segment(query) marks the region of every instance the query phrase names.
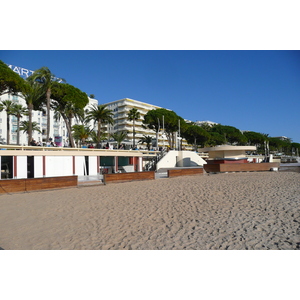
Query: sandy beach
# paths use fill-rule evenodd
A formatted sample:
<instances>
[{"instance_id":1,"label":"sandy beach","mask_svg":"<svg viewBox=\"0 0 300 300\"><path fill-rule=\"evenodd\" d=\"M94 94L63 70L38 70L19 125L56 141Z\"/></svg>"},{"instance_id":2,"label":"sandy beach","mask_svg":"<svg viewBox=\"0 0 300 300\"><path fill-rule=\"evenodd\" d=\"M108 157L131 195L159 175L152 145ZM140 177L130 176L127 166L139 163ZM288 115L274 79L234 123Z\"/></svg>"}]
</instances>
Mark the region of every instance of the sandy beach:
<instances>
[{"instance_id":1,"label":"sandy beach","mask_svg":"<svg viewBox=\"0 0 300 300\"><path fill-rule=\"evenodd\" d=\"M7 195L0 196L0 247L5 250L24 249L130 249L136 250L143 249L179 249L247 249L252 250L275 249L300 249L300 174L293 172L253 172L251 173L206 174L173 178L85 187Z\"/></svg>"}]
</instances>

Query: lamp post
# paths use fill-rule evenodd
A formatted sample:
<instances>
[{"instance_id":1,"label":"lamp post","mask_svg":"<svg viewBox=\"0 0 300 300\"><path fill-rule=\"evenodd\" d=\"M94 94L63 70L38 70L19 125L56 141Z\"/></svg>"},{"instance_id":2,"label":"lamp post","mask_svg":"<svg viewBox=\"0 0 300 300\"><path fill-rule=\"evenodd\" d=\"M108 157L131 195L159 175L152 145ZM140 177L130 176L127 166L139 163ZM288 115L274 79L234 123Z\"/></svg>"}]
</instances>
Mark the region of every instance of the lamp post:
<instances>
[{"instance_id":1,"label":"lamp post","mask_svg":"<svg viewBox=\"0 0 300 300\"><path fill-rule=\"evenodd\" d=\"M162 116L163 126L163 131L162 135L163 141L163 150L165 146L165 140L164 142L165 137L164 126L164 115Z\"/></svg>"},{"instance_id":2,"label":"lamp post","mask_svg":"<svg viewBox=\"0 0 300 300\"><path fill-rule=\"evenodd\" d=\"M177 137L178 141L178 151L181 151L181 147L180 142L181 139L180 134L180 118L178 121L178 128L179 126L178 135L180 136Z\"/></svg>"}]
</instances>

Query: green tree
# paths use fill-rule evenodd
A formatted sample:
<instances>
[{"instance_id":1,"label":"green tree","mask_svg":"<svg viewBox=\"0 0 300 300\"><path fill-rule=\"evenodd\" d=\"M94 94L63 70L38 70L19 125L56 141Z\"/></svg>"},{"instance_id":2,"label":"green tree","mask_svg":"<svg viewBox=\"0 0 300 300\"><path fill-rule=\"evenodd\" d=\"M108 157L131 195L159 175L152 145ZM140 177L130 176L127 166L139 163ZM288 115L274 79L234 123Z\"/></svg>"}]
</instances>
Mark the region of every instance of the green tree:
<instances>
[{"instance_id":1,"label":"green tree","mask_svg":"<svg viewBox=\"0 0 300 300\"><path fill-rule=\"evenodd\" d=\"M20 124L20 130L24 132L25 133L29 134L29 130L33 131L31 132L37 131L37 132L41 133L40 127L39 126L37 122L32 122L31 125L29 121L21 121ZM31 137L31 139L30 142L32 139ZM30 143L29 144L30 146Z\"/></svg>"},{"instance_id":2,"label":"green tree","mask_svg":"<svg viewBox=\"0 0 300 300\"><path fill-rule=\"evenodd\" d=\"M43 67L37 70L30 76L28 78L29 81L34 81L38 82L43 86L45 93L46 106L47 116L47 127L46 138L47 142L49 140L50 128L50 111L51 97L53 85L57 83L57 79L56 79L54 74L52 74L48 67Z\"/></svg>"},{"instance_id":3,"label":"green tree","mask_svg":"<svg viewBox=\"0 0 300 300\"><path fill-rule=\"evenodd\" d=\"M12 101L8 100L4 100L0 102L0 109L1 113L3 110L6 112L7 118L6 117L7 123L7 143L9 146L10 142L10 115L14 114L13 113L13 109L14 103Z\"/></svg>"},{"instance_id":4,"label":"green tree","mask_svg":"<svg viewBox=\"0 0 300 300\"><path fill-rule=\"evenodd\" d=\"M117 140L117 146L119 149L120 144L127 138L128 134L128 132L126 131L121 131L117 132L116 131L113 135L112 133L112 137L116 142Z\"/></svg>"},{"instance_id":5,"label":"green tree","mask_svg":"<svg viewBox=\"0 0 300 300\"><path fill-rule=\"evenodd\" d=\"M209 135L207 131L206 131L201 127L193 123L189 124L186 124L186 125L183 130L182 135L186 140L188 143L193 145L194 146L194 150L197 151L197 146L200 145L204 146L205 142L209 139Z\"/></svg>"},{"instance_id":6,"label":"green tree","mask_svg":"<svg viewBox=\"0 0 300 300\"><path fill-rule=\"evenodd\" d=\"M91 132L90 128L87 126L85 126L80 124L76 124L72 126L72 130L73 136L76 142L78 148L78 142L80 142L79 148L80 147L86 142L86 141L90 136Z\"/></svg>"},{"instance_id":7,"label":"green tree","mask_svg":"<svg viewBox=\"0 0 300 300\"><path fill-rule=\"evenodd\" d=\"M225 143L225 136L222 134L217 133L219 132L208 132L210 136L207 142L207 143L208 146L212 146L221 145Z\"/></svg>"},{"instance_id":8,"label":"green tree","mask_svg":"<svg viewBox=\"0 0 300 300\"><path fill-rule=\"evenodd\" d=\"M114 123L113 119L113 115L112 110L108 109L106 105L93 105L86 115L86 120L87 122L94 121L94 126L97 122L97 139L100 141L102 133L102 125L105 124L112 124Z\"/></svg>"},{"instance_id":9,"label":"green tree","mask_svg":"<svg viewBox=\"0 0 300 300\"><path fill-rule=\"evenodd\" d=\"M24 83L21 93L21 94L25 101L27 106L28 112L28 119L29 117L28 124L28 144L29 146L32 139L32 112L34 109L37 110L41 109L41 102L44 96L44 91L41 85L35 81L31 81L25 80Z\"/></svg>"},{"instance_id":10,"label":"green tree","mask_svg":"<svg viewBox=\"0 0 300 300\"><path fill-rule=\"evenodd\" d=\"M56 118L58 119L62 117L66 125L67 131L68 131L69 139L71 147L75 147L74 140L72 134L72 121L75 116L79 118L83 116L84 108L88 103L89 101L87 94L83 92L79 89L69 84L65 83L61 83L55 82L52 86L52 92L51 96L53 100L51 106L54 109Z\"/></svg>"},{"instance_id":11,"label":"green tree","mask_svg":"<svg viewBox=\"0 0 300 300\"><path fill-rule=\"evenodd\" d=\"M259 153L264 153L264 145L267 140L268 142L268 138L266 134L262 134L257 132L249 131L247 131L243 133L244 135L247 139L247 144L249 145L256 146L258 154Z\"/></svg>"},{"instance_id":12,"label":"green tree","mask_svg":"<svg viewBox=\"0 0 300 300\"><path fill-rule=\"evenodd\" d=\"M280 138L270 137L269 139L269 143L270 149L271 151L283 153L287 155L290 154L291 144L289 140L281 140Z\"/></svg>"},{"instance_id":13,"label":"green tree","mask_svg":"<svg viewBox=\"0 0 300 300\"><path fill-rule=\"evenodd\" d=\"M127 113L128 120L133 121L133 148L135 148L135 133L136 135L135 128L135 123L140 117L140 113L136 108L132 108L128 113L128 115Z\"/></svg>"},{"instance_id":14,"label":"green tree","mask_svg":"<svg viewBox=\"0 0 300 300\"><path fill-rule=\"evenodd\" d=\"M143 144L145 143L147 147L147 148L149 152L152 144L152 137L148 135L149 136L144 135L143 136L139 141L139 143Z\"/></svg>"},{"instance_id":15,"label":"green tree","mask_svg":"<svg viewBox=\"0 0 300 300\"><path fill-rule=\"evenodd\" d=\"M22 106L23 105L18 104L14 104L12 110L12 115L14 115L17 119L17 145L20 145L20 120L23 116L24 115L28 115L28 111L27 108Z\"/></svg>"},{"instance_id":16,"label":"green tree","mask_svg":"<svg viewBox=\"0 0 300 300\"><path fill-rule=\"evenodd\" d=\"M101 132L100 138L99 136L98 138L98 133L93 130L92 129L90 136L90 137L95 144L96 142L96 146L99 150L101 147L101 141L107 140L108 136L106 132Z\"/></svg>"},{"instance_id":17,"label":"green tree","mask_svg":"<svg viewBox=\"0 0 300 300\"><path fill-rule=\"evenodd\" d=\"M164 129L168 139L169 144L171 148L174 148L175 139L174 138L174 133L178 131L179 127L179 120L182 127L183 129L185 125L185 123L184 119L180 117L173 111L167 110L168 109L159 108L161 109L156 109L148 111L144 117L143 124L148 128L153 130L156 134L156 139L158 143L158 136L160 131L164 124Z\"/></svg>"},{"instance_id":18,"label":"green tree","mask_svg":"<svg viewBox=\"0 0 300 300\"><path fill-rule=\"evenodd\" d=\"M243 145L247 143L247 139L242 133L240 130L232 126L218 124L213 126L212 125L211 132L215 132L219 134L224 136L226 142L233 144Z\"/></svg>"},{"instance_id":19,"label":"green tree","mask_svg":"<svg viewBox=\"0 0 300 300\"><path fill-rule=\"evenodd\" d=\"M12 94L16 94L21 91L23 86L24 80L16 73L7 66L4 62L0 60L0 95L2 95L8 93Z\"/></svg>"},{"instance_id":20,"label":"green tree","mask_svg":"<svg viewBox=\"0 0 300 300\"><path fill-rule=\"evenodd\" d=\"M260 133L255 132L251 131L247 131L243 133L246 138L249 145L253 145L257 146L261 144L263 144L266 139L266 136Z\"/></svg>"}]
</instances>

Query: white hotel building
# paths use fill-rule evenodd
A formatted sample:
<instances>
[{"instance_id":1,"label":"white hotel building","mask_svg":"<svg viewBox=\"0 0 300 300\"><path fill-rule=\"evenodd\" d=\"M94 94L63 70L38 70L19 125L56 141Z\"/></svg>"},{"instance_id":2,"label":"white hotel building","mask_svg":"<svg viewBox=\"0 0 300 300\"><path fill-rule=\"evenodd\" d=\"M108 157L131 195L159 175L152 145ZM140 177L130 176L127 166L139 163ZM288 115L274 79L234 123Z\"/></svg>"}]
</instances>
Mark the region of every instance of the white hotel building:
<instances>
[{"instance_id":1,"label":"white hotel building","mask_svg":"<svg viewBox=\"0 0 300 300\"><path fill-rule=\"evenodd\" d=\"M62 137L62 144L68 140L68 134L65 123L62 118L58 121L55 121L54 116L54 111L50 111L50 118L51 122L50 127L50 133L49 137L54 141L57 136ZM32 116L32 121L37 123L40 129L41 133L34 131L33 134L33 139L38 142L46 143L46 138L47 118L45 114L41 111L33 111ZM6 144L7 140L7 115L5 111L1 111L0 114L0 143ZM10 116L10 144L12 145L17 144L17 118L14 116ZM27 107L25 100L21 96L17 96L8 94L0 95L0 101L9 100L17 104ZM26 134L20 131L20 145L28 145L28 138ZM97 100L89 98L89 104L85 107L88 108L94 104L98 104ZM28 116L23 116L20 121L28 120ZM74 119L74 125L76 122Z\"/></svg>"},{"instance_id":2,"label":"white hotel building","mask_svg":"<svg viewBox=\"0 0 300 300\"><path fill-rule=\"evenodd\" d=\"M132 108L136 108L140 113L140 118L135 123L135 129L136 133L135 138L135 143L138 144L138 141L145 135L153 136L153 146L156 147L156 133L152 130L142 127L144 116L149 110L161 108L161 107L143 102L127 98L122 99L104 104L113 112L114 125L107 125L107 131L109 135L119 131L128 131L128 139L124 141L127 145L132 145L133 141L133 121L129 121L127 115ZM62 137L62 146L68 139L68 134L65 123L62 118L58 121L55 121L53 110L50 114L51 123L50 128L50 137L54 142L56 137ZM47 116L40 111L33 111L32 117L32 121L37 123L42 133L35 131L33 133L33 138L37 142L46 143ZM5 111L1 111L0 114L0 143L6 144L7 140L7 127L6 123L7 115ZM10 144L13 145L17 143L17 118L14 116L10 116ZM26 101L21 97L8 94L0 95L0 101L6 100L10 100L16 104L20 104L26 107ZM161 132L159 133L158 144L160 146L164 146L169 145L166 136L163 140L162 133L162 123L161 125ZM20 131L20 145L27 145L28 138L27 135ZM93 105L98 105L98 100L89 98L89 103L84 109L88 109ZM23 116L20 121L28 120L28 116ZM90 122L90 127L94 127L93 121ZM187 146L186 142L183 139L183 146ZM140 145L145 149L146 145ZM74 118L74 124L76 124L76 120Z\"/></svg>"}]
</instances>

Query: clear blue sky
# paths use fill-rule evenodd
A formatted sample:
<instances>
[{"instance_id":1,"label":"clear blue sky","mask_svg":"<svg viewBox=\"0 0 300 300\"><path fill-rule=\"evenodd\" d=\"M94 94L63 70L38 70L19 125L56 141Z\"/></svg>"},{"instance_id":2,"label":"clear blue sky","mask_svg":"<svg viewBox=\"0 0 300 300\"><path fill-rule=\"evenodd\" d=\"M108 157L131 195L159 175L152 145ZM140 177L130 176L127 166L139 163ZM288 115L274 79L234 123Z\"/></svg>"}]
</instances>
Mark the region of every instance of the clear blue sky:
<instances>
[{"instance_id":1,"label":"clear blue sky","mask_svg":"<svg viewBox=\"0 0 300 300\"><path fill-rule=\"evenodd\" d=\"M269 134L269 136L287 136L300 143L299 117L300 107L300 51L294 51L192 51L177 51L173 50L147 51L119 51L81 50L41 51L1 50L0 59L6 63L32 70L46 66L58 77L63 77L68 83L77 87L88 94L94 94L100 104L124 98L130 98L173 110L182 117L191 121L208 120L236 127L242 130L249 130Z\"/></svg>"}]
</instances>

